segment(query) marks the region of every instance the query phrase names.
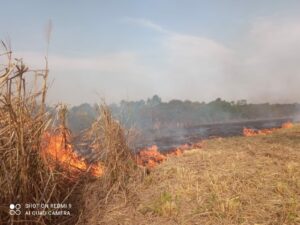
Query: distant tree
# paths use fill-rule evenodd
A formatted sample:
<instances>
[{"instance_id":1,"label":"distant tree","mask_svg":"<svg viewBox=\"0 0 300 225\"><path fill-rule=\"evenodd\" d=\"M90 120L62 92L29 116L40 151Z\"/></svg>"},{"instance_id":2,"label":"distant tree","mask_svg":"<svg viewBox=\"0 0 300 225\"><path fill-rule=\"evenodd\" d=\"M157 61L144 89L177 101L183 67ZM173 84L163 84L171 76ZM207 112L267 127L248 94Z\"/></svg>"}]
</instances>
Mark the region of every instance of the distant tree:
<instances>
[{"instance_id":1,"label":"distant tree","mask_svg":"<svg viewBox=\"0 0 300 225\"><path fill-rule=\"evenodd\" d=\"M241 105L247 105L247 100L243 99L242 100L238 100L237 103L237 105L243 106Z\"/></svg>"},{"instance_id":2,"label":"distant tree","mask_svg":"<svg viewBox=\"0 0 300 225\"><path fill-rule=\"evenodd\" d=\"M161 104L159 103L163 103L162 102L161 98L157 95L154 95L152 98L147 100L147 104L151 106L155 106Z\"/></svg>"},{"instance_id":3,"label":"distant tree","mask_svg":"<svg viewBox=\"0 0 300 225\"><path fill-rule=\"evenodd\" d=\"M175 99L170 101L169 100L169 105L176 105L181 106L182 103L184 103L180 100Z\"/></svg>"},{"instance_id":4,"label":"distant tree","mask_svg":"<svg viewBox=\"0 0 300 225\"><path fill-rule=\"evenodd\" d=\"M224 122L240 120L259 119L285 117L298 115L300 111L300 104L271 104L267 103L261 104L248 104L246 100L242 99L235 102L226 101L220 98L218 98L208 103L202 102L192 102L188 100L183 101L174 99L167 102L162 102L161 98L156 94L145 102L144 100L132 101L121 101L120 104L111 104L110 107L114 117L120 121L126 127L135 127L146 130L158 124L160 128L171 126L178 123L188 125L186 126L220 122ZM89 127L96 116L97 111L97 107L93 107L88 104L82 104L82 105L72 107L69 112L69 120L70 128L79 131L88 127Z\"/></svg>"}]
</instances>

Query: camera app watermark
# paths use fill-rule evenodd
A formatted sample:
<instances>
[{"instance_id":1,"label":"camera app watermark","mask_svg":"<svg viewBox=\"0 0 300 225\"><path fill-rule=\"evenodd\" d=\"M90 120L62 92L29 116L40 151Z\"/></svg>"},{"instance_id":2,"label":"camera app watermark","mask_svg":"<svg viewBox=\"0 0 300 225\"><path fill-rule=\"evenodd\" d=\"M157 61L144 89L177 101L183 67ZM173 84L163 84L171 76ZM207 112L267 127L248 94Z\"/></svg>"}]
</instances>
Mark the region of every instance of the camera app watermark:
<instances>
[{"instance_id":1,"label":"camera app watermark","mask_svg":"<svg viewBox=\"0 0 300 225\"><path fill-rule=\"evenodd\" d=\"M21 205L19 204L10 204L9 207L10 211L9 209L9 214L12 215L20 215L21 213Z\"/></svg>"},{"instance_id":2,"label":"camera app watermark","mask_svg":"<svg viewBox=\"0 0 300 225\"><path fill-rule=\"evenodd\" d=\"M21 215L21 213L25 215L38 216L70 216L71 212L72 204L70 204L62 203L64 204L58 203L41 204L37 203L25 203L22 208L21 204L10 204L9 207L9 214L12 216L17 216ZM24 211L21 211L21 207L22 209Z\"/></svg>"}]
</instances>

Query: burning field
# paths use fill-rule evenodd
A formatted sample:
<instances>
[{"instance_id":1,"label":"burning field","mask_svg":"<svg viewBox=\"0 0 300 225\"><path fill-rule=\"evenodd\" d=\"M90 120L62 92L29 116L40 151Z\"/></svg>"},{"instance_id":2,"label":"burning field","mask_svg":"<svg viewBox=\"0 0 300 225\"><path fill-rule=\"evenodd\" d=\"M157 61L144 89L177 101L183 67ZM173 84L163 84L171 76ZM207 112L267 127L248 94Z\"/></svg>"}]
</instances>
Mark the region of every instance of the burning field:
<instances>
[{"instance_id":1,"label":"burning field","mask_svg":"<svg viewBox=\"0 0 300 225\"><path fill-rule=\"evenodd\" d=\"M266 129L256 130L249 128L244 128L243 131L243 135L249 137L249 136L264 135L272 134L275 131L279 129L286 129L291 128L293 127L293 123L292 123L288 121L288 122L283 123L280 128L274 128Z\"/></svg>"},{"instance_id":2,"label":"burning field","mask_svg":"<svg viewBox=\"0 0 300 225\"><path fill-rule=\"evenodd\" d=\"M137 194L134 204L120 205L118 209L114 209L116 202L108 206L105 216L101 220L103 224L139 224L143 225L156 224L251 224L282 224L295 225L300 223L300 134L300 125L294 125L291 129L277 129L266 135L256 135L251 137L243 137L217 138L206 140L202 149L186 151L179 157L172 157L165 161L144 179L142 183L135 187ZM96 222L100 214L91 217L90 221ZM156 149L152 147L152 153L156 154Z\"/></svg>"},{"instance_id":3,"label":"burning field","mask_svg":"<svg viewBox=\"0 0 300 225\"><path fill-rule=\"evenodd\" d=\"M56 106L55 116L48 111L46 106L48 67L39 71L30 70L20 59L13 59L11 50L2 42L5 52L0 56L5 58L6 63L0 74L0 157L1 161L0 180L0 224L73 224L77 223L84 210L83 205L88 204L89 199L83 197L90 185L95 184L101 188L97 190L98 195L97 202L103 206L117 193L123 193L126 200L128 191L127 184L134 177L139 175L136 163L132 152L128 146L125 131L117 121L113 119L109 109L105 104L101 105L98 118L84 134L81 144L93 152L94 160L88 160L77 153L70 130L67 129L66 120L67 109L64 105ZM33 87L27 84L33 80Z\"/></svg>"},{"instance_id":4,"label":"burning field","mask_svg":"<svg viewBox=\"0 0 300 225\"><path fill-rule=\"evenodd\" d=\"M204 140L195 135L192 140L185 143L179 142L167 149L155 145L141 148L135 154L129 146L128 140L130 135L113 116L109 108L104 103L100 105L98 116L89 128L76 137L68 128L66 120L68 112L66 105L58 105L53 112L48 112L46 104L48 67L41 71L32 71L23 64L22 60L14 60L9 49L3 44L7 51L2 56L7 57L7 64L0 76L0 149L1 166L0 175L0 224L179 224L299 224L300 157L299 126L289 122L283 123L280 128L256 129L246 128L242 130L238 128L239 133L243 132L245 137L211 137ZM33 77L35 81L31 91L27 86L28 77ZM78 148L86 150L90 154L83 154Z\"/></svg>"},{"instance_id":5,"label":"burning field","mask_svg":"<svg viewBox=\"0 0 300 225\"><path fill-rule=\"evenodd\" d=\"M99 164L88 164L86 160L81 156L78 155L69 141L70 137L65 137L62 133L58 134L54 134L46 133L43 138L44 144L45 145L42 151L42 155L47 164L49 168L54 169L57 165L64 169L65 171L69 171L71 176L70 178L75 177L83 173L89 172L92 176L99 177L104 174L104 167Z\"/></svg>"},{"instance_id":6,"label":"burning field","mask_svg":"<svg viewBox=\"0 0 300 225\"><path fill-rule=\"evenodd\" d=\"M205 139L200 141L196 141L193 143L186 144L182 144L174 148L168 149L169 150L164 149L163 151L159 151L159 147L157 145L153 145L149 147L141 149L137 154L136 157L138 166L139 165L144 166L148 168L153 168L157 165L161 163L171 156L181 156L185 151L195 149L202 149L205 141ZM282 129L288 129L293 127L293 123L292 123L288 121L281 124L282 125L278 128L259 129L243 128L242 133L244 136L248 137L260 135L267 135L271 134L276 131ZM221 137L210 137L210 139L213 138L223 138Z\"/></svg>"},{"instance_id":7,"label":"burning field","mask_svg":"<svg viewBox=\"0 0 300 225\"><path fill-rule=\"evenodd\" d=\"M137 164L145 167L149 169L153 168L164 161L169 157L176 156L181 156L185 151L193 149L198 149L202 148L202 141L201 143L200 141L193 144L184 144L177 147L173 149L167 150L169 151L160 152L157 146L155 145L142 149L136 154L136 158Z\"/></svg>"},{"instance_id":8,"label":"burning field","mask_svg":"<svg viewBox=\"0 0 300 225\"><path fill-rule=\"evenodd\" d=\"M100 164L88 163L84 157L79 155L72 144L71 137L69 133L65 134L61 132L56 134L45 133L43 140L45 144L42 153L45 161L48 161L49 168L54 168L56 163L60 165L64 170L69 171L71 175L75 176L86 172L90 173L93 177L98 177L102 176L105 170L104 166ZM190 144L183 144L178 146L178 147L161 152L158 147L155 145L141 149L136 153L135 158L137 165L144 167L148 169L152 169L161 163L168 159L168 157L177 156L175 157L181 156L186 151L196 149L202 149L203 147L204 141L200 141ZM247 137L255 136L260 135L269 135L278 130L283 129L288 129L294 127L293 123L289 122L284 122L280 128L260 129L243 128L243 135Z\"/></svg>"}]
</instances>

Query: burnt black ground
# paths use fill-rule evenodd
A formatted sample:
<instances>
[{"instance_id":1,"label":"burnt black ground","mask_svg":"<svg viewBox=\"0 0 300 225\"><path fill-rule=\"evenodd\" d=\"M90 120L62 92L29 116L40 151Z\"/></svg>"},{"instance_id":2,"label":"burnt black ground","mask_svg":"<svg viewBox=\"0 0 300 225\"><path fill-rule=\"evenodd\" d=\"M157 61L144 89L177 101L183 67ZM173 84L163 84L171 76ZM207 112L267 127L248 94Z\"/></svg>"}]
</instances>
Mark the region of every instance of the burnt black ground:
<instances>
[{"instance_id":1,"label":"burnt black ground","mask_svg":"<svg viewBox=\"0 0 300 225\"><path fill-rule=\"evenodd\" d=\"M139 151L140 149L154 145L156 145L160 151L166 151L177 147L183 144L190 144L206 139L214 137L224 137L239 136L243 134L243 127L254 129L258 129L275 128L281 127L282 123L289 121L294 122L296 121L296 119L290 118L281 118L279 119L273 119L249 121L240 121L236 122L226 123L204 124L195 126L180 128L166 128L154 129L143 131L141 136L136 142L135 147L135 151Z\"/></svg>"}]
</instances>

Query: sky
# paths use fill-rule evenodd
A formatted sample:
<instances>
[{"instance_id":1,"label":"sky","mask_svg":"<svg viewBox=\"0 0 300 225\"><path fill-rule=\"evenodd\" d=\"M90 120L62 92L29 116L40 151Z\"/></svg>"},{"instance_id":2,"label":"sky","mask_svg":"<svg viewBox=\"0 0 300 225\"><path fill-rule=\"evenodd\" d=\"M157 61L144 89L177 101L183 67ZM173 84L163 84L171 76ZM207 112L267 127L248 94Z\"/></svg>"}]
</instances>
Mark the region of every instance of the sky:
<instances>
[{"instance_id":1,"label":"sky","mask_svg":"<svg viewBox=\"0 0 300 225\"><path fill-rule=\"evenodd\" d=\"M300 1L254 0L250 1L224 0L197 1L193 0L112 0L108 1L100 0L12 0L8 1L0 0L1 5L0 22L0 40L9 39L16 57L21 58L33 69L43 69L47 46L46 35L48 21L52 20L52 31L49 49L50 85L48 100L49 104L64 102L72 105L99 102L103 97L108 102L118 102L122 99L129 100L147 99L157 93L165 101L176 99L209 102L219 97L229 101L244 99L254 103L287 103L300 102Z\"/></svg>"}]
</instances>

